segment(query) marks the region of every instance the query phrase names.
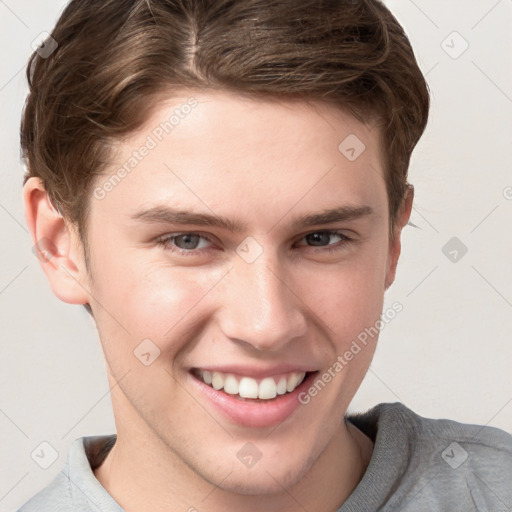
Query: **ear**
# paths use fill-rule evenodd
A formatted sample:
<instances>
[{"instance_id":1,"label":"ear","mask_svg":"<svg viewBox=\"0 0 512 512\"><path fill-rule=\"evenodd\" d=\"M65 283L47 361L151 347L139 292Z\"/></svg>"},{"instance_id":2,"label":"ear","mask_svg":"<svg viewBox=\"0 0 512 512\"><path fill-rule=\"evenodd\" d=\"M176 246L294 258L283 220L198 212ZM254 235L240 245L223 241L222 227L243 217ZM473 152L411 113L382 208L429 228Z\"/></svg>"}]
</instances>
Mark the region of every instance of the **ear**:
<instances>
[{"instance_id":1,"label":"ear","mask_svg":"<svg viewBox=\"0 0 512 512\"><path fill-rule=\"evenodd\" d=\"M81 247L75 228L69 224L53 206L50 201L41 179L31 176L23 187L23 196L26 220L34 246L33 251L37 257L55 295L64 302L74 304L88 304L89 298L86 290L87 284L87 273Z\"/></svg>"},{"instance_id":2,"label":"ear","mask_svg":"<svg viewBox=\"0 0 512 512\"><path fill-rule=\"evenodd\" d=\"M408 185L400 208L397 214L394 226L392 227L393 237L390 241L387 267L385 283L385 289L388 289L395 280L397 264L401 251L401 233L404 226L408 223L412 209L414 194L414 189L412 185Z\"/></svg>"}]
</instances>

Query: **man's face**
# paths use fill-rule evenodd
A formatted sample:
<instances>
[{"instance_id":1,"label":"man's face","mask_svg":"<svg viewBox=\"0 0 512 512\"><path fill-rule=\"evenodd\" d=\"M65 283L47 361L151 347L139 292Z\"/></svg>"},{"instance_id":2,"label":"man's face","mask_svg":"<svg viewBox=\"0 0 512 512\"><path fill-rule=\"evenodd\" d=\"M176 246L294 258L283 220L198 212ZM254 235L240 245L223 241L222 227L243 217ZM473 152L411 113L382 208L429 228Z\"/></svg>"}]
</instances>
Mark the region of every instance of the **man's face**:
<instances>
[{"instance_id":1,"label":"man's face","mask_svg":"<svg viewBox=\"0 0 512 512\"><path fill-rule=\"evenodd\" d=\"M379 321L385 287L392 280L394 259L389 238L388 205L378 130L365 126L350 115L325 105L302 102L275 103L218 92L192 93L159 104L143 128L120 145L110 172L96 180L88 224L91 275L87 287L109 370L113 401L119 442L161 449L155 464L166 465L162 460L183 462L197 475L224 488L251 493L270 492L297 482L335 440L345 412L369 366L375 347L375 338L332 375L334 364L362 331ZM226 219L236 227L199 223L172 215L171 209L192 214ZM339 220L306 222L300 219L340 208ZM331 380L313 396L308 391L331 367ZM104 183L128 161L127 170L112 188ZM241 398L237 393L270 397L286 388L294 390L270 399ZM192 96L198 100L192 108L180 108ZM161 126L174 115L172 130ZM215 372L213 385L204 382ZM305 382L295 387L305 372Z\"/></svg>"}]
</instances>

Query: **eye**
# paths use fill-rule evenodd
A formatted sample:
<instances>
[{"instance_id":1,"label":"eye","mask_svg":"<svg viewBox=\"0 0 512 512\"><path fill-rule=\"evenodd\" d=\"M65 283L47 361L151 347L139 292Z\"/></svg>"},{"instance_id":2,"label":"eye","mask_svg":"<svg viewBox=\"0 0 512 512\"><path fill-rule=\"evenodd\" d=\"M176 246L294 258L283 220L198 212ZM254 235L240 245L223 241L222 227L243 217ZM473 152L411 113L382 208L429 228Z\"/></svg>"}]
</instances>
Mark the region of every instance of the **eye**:
<instances>
[{"instance_id":1,"label":"eye","mask_svg":"<svg viewBox=\"0 0 512 512\"><path fill-rule=\"evenodd\" d=\"M214 243L207 237L197 233L175 233L163 235L154 241L165 249L170 251L179 255L190 256L198 255L199 253L207 251L213 247L208 245ZM329 252L342 250L346 244L353 242L353 239L338 231L327 230L309 233L300 240L305 240L313 250L315 252ZM332 238L337 238L339 243L329 243Z\"/></svg>"},{"instance_id":2,"label":"eye","mask_svg":"<svg viewBox=\"0 0 512 512\"><path fill-rule=\"evenodd\" d=\"M305 240L311 244L310 247L319 247L320 252L341 250L346 244L352 242L353 239L338 231L327 230L323 231L319 231L307 234L300 240ZM338 243L333 244L329 244L329 242L332 237L338 238L339 239Z\"/></svg>"},{"instance_id":3,"label":"eye","mask_svg":"<svg viewBox=\"0 0 512 512\"><path fill-rule=\"evenodd\" d=\"M167 250L183 255L193 255L202 250L208 249L208 243L212 243L210 239L202 235L195 233L175 233L162 236L156 239L157 244L164 247Z\"/></svg>"}]
</instances>

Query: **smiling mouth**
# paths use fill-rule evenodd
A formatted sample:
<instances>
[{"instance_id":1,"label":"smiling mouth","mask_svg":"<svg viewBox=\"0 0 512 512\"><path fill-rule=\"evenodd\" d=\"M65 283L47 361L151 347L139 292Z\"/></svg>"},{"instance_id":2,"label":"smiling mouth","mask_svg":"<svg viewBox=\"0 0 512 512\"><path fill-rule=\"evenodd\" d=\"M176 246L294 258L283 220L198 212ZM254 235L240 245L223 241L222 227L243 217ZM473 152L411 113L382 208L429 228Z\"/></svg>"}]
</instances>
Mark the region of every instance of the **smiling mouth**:
<instances>
[{"instance_id":1,"label":"smiling mouth","mask_svg":"<svg viewBox=\"0 0 512 512\"><path fill-rule=\"evenodd\" d=\"M270 401L278 397L292 392L311 374L317 372L291 372L276 376L259 379L215 371L201 370L196 368L191 371L193 376L207 385L218 391L222 391L227 394L243 400L258 401Z\"/></svg>"}]
</instances>

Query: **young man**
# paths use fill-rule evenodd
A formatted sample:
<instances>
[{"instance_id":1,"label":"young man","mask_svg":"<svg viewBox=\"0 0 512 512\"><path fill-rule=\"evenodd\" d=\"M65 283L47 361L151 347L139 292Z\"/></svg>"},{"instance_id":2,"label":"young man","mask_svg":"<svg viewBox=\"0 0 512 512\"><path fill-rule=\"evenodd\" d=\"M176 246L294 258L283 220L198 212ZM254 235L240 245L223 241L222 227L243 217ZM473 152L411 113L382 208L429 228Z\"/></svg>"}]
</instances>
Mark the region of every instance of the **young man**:
<instances>
[{"instance_id":1,"label":"young man","mask_svg":"<svg viewBox=\"0 0 512 512\"><path fill-rule=\"evenodd\" d=\"M31 88L22 123L22 145L28 170L24 193L27 222L54 294L65 302L85 305L95 319L106 360L118 435L76 439L62 473L20 510L154 511L344 511L505 510L512 505L512 437L499 429L422 418L401 404L380 404L362 415L345 414L370 365L382 321L384 292L393 282L400 251L400 234L411 213L413 189L407 182L408 160L428 121L428 90L403 29L379 1L160 0L73 0L65 10L45 47L54 51L35 53L27 69Z\"/></svg>"}]
</instances>

